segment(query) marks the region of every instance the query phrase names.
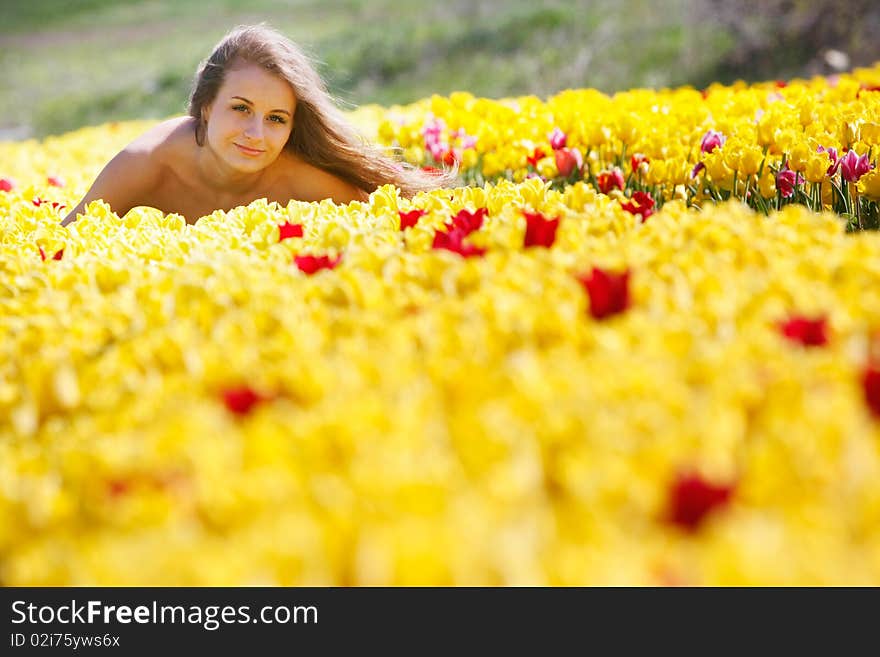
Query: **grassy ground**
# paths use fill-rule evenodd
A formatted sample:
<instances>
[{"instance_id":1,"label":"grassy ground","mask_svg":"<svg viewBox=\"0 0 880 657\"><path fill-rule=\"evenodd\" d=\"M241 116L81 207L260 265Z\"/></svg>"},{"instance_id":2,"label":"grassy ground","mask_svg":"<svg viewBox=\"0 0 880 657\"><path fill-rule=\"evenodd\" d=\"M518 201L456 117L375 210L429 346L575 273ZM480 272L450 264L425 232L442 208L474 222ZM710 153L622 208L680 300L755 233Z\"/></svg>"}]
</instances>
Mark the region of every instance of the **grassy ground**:
<instances>
[{"instance_id":1,"label":"grassy ground","mask_svg":"<svg viewBox=\"0 0 880 657\"><path fill-rule=\"evenodd\" d=\"M648 16L654 3L637 0L608 0L534 3L529 0L450 1L441 3L418 0L259 0L243 3L228 0L207 4L194 0L80 0L44 0L13 4L0 27L0 63L6 78L0 101L0 139L55 134L84 125L131 118L159 118L183 112L195 67L229 28L239 23L266 20L285 32L322 61L321 70L336 95L350 104L408 102L427 95L462 90L490 97L524 94L547 95L572 86L591 86L610 91L637 86L673 85L688 82L706 63L692 64L687 51L700 46L685 20L687 0L670 0L664 13L647 21L633 21L632 16Z\"/></svg>"},{"instance_id":2,"label":"grassy ground","mask_svg":"<svg viewBox=\"0 0 880 657\"><path fill-rule=\"evenodd\" d=\"M531 0L450 0L443 2L420 0L223 0L208 4L198 0L37 0L4 6L4 20L0 25L0 67L4 72L4 89L0 97L0 140L58 133L84 125L134 118L158 118L184 112L195 67L229 28L239 23L266 20L296 40L321 61L321 70L336 95L350 104L408 102L427 95L462 90L490 97L524 94L545 96L568 87L592 86L608 92L638 86L672 86L697 81L733 44L722 34L707 34L689 19L690 0L667 0L662 4L640 0L579 0L536 3Z\"/></svg>"}]
</instances>

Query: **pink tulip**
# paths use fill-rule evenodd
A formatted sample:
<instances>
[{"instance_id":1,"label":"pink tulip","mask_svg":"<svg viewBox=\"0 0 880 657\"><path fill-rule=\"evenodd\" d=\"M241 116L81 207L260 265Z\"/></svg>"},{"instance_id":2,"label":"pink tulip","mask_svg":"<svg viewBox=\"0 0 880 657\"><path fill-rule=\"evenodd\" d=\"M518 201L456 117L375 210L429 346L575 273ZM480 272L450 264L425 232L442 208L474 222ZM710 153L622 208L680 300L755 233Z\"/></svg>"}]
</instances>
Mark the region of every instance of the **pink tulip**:
<instances>
[{"instance_id":1,"label":"pink tulip","mask_svg":"<svg viewBox=\"0 0 880 657\"><path fill-rule=\"evenodd\" d=\"M475 148L477 141L477 137L468 134L463 128L460 128L452 133L451 138L458 139L460 144L461 149L465 150Z\"/></svg>"},{"instance_id":2,"label":"pink tulip","mask_svg":"<svg viewBox=\"0 0 880 657\"><path fill-rule=\"evenodd\" d=\"M448 151L448 145L444 142L437 141L439 142L434 142L426 143L426 147L430 153L435 162L441 162Z\"/></svg>"},{"instance_id":3,"label":"pink tulip","mask_svg":"<svg viewBox=\"0 0 880 657\"><path fill-rule=\"evenodd\" d=\"M442 133L446 128L445 122L441 119L435 119L431 118L426 123L422 131L425 147L436 162L442 161L445 155L449 150L449 146L446 141L442 139Z\"/></svg>"},{"instance_id":4,"label":"pink tulip","mask_svg":"<svg viewBox=\"0 0 880 657\"><path fill-rule=\"evenodd\" d=\"M849 150L839 161L841 174L842 178L848 182L857 182L865 174L875 167L868 159L867 154L858 157L853 150Z\"/></svg>"},{"instance_id":5,"label":"pink tulip","mask_svg":"<svg viewBox=\"0 0 880 657\"><path fill-rule=\"evenodd\" d=\"M830 158L831 164L828 168L827 173L828 176L832 176L836 173L840 163L836 149L832 147L826 148L822 146L817 146L817 152L827 152Z\"/></svg>"},{"instance_id":6,"label":"pink tulip","mask_svg":"<svg viewBox=\"0 0 880 657\"><path fill-rule=\"evenodd\" d=\"M726 140L726 137L721 133L710 129L703 137L701 141L701 151L704 153L710 153L716 149L722 147Z\"/></svg>"},{"instance_id":7,"label":"pink tulip","mask_svg":"<svg viewBox=\"0 0 880 657\"><path fill-rule=\"evenodd\" d=\"M567 136L559 127L555 127L549 136L551 146L553 150L557 150L565 148L567 144Z\"/></svg>"},{"instance_id":8,"label":"pink tulip","mask_svg":"<svg viewBox=\"0 0 880 657\"><path fill-rule=\"evenodd\" d=\"M434 140L439 139L440 135L445 130L446 125L443 119L430 117L426 122L422 131L424 137L428 140Z\"/></svg>"},{"instance_id":9,"label":"pink tulip","mask_svg":"<svg viewBox=\"0 0 880 657\"><path fill-rule=\"evenodd\" d=\"M789 169L786 164L786 168L778 172L776 178L776 185L783 198L790 198L794 193L794 188L798 185L804 184L804 178L799 174Z\"/></svg>"}]
</instances>

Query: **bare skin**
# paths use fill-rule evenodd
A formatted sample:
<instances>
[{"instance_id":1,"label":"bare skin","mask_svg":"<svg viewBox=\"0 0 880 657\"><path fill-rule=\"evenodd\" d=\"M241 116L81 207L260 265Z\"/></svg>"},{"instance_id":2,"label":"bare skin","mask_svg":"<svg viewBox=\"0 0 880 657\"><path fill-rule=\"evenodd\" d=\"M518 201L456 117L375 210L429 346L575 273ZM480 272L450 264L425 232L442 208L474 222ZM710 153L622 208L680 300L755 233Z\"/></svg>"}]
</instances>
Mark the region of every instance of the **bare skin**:
<instances>
[{"instance_id":1,"label":"bare skin","mask_svg":"<svg viewBox=\"0 0 880 657\"><path fill-rule=\"evenodd\" d=\"M244 66L229 73L216 98L206 112L208 128L204 147L195 141L196 119L188 116L163 121L131 143L107 164L83 199L62 221L62 227L74 222L92 200L103 199L120 217L136 206L146 206L181 215L190 223L217 210L229 210L261 198L284 205L290 200L315 201L330 199L340 204L369 198L365 191L305 161L284 147L293 125L295 98L286 84L257 67Z\"/></svg>"}]
</instances>

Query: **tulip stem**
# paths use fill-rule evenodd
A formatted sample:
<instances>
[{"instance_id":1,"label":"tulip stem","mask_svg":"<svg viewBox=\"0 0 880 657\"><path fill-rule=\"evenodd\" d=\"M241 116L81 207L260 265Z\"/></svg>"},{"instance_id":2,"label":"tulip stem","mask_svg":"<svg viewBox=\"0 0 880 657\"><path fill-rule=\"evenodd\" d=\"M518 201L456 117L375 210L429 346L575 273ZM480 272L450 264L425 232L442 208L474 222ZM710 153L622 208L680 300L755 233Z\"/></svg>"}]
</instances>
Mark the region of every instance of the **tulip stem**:
<instances>
[{"instance_id":1,"label":"tulip stem","mask_svg":"<svg viewBox=\"0 0 880 657\"><path fill-rule=\"evenodd\" d=\"M853 200L855 207L855 212L857 219L859 230L864 230L863 223L862 224L861 205L860 200L858 194L857 189L853 189L852 193L854 198Z\"/></svg>"}]
</instances>

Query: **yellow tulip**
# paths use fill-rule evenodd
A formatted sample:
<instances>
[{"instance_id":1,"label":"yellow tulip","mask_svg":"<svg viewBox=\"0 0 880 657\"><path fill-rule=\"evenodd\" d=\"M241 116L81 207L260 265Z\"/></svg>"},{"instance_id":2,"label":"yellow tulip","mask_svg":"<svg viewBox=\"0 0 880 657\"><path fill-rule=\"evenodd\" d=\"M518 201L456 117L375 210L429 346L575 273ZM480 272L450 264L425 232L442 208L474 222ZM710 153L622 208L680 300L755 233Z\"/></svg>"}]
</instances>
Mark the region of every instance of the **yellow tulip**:
<instances>
[{"instance_id":1,"label":"yellow tulip","mask_svg":"<svg viewBox=\"0 0 880 657\"><path fill-rule=\"evenodd\" d=\"M777 189L775 176L773 172L769 170L765 170L760 177L758 181L758 187L761 194L764 198L772 198L776 196Z\"/></svg>"},{"instance_id":2,"label":"yellow tulip","mask_svg":"<svg viewBox=\"0 0 880 657\"><path fill-rule=\"evenodd\" d=\"M812 183L818 183L823 181L827 176L827 171L831 163L829 155L825 152L811 154L807 159L804 168L804 176L806 180Z\"/></svg>"},{"instance_id":3,"label":"yellow tulip","mask_svg":"<svg viewBox=\"0 0 880 657\"><path fill-rule=\"evenodd\" d=\"M871 200L880 201L880 171L875 170L863 175L858 182L858 190L861 195Z\"/></svg>"}]
</instances>

